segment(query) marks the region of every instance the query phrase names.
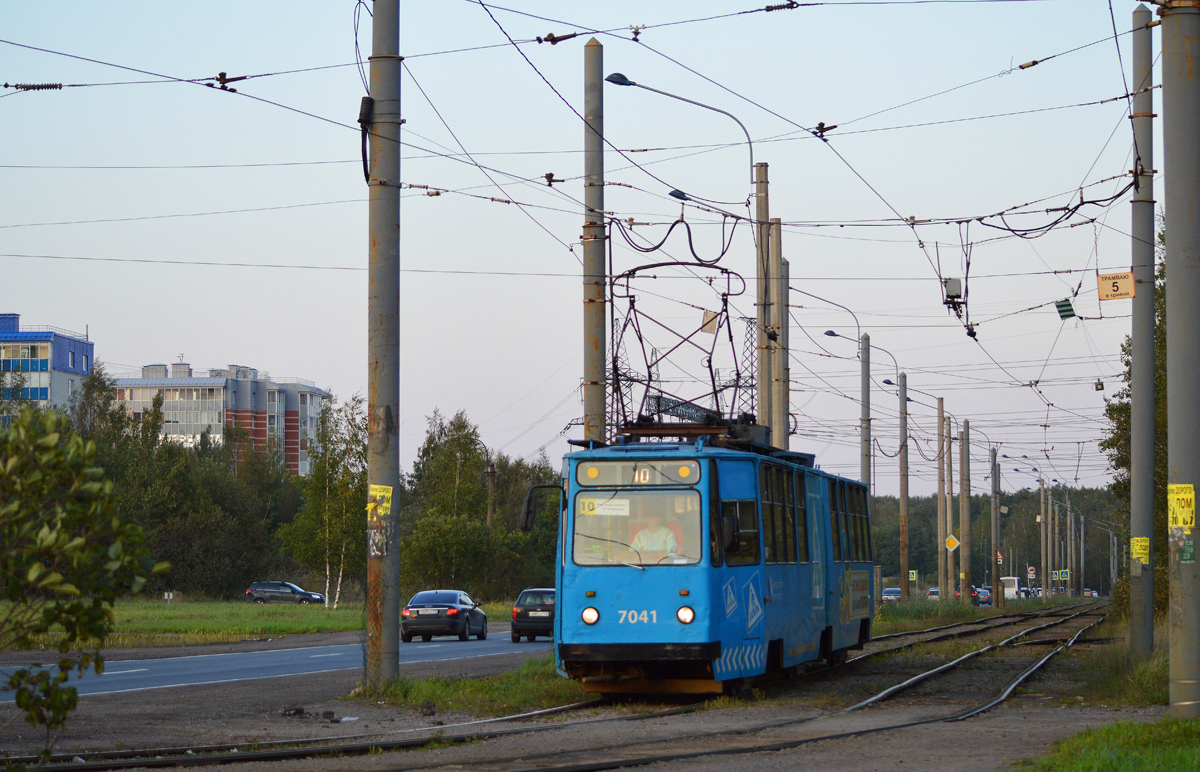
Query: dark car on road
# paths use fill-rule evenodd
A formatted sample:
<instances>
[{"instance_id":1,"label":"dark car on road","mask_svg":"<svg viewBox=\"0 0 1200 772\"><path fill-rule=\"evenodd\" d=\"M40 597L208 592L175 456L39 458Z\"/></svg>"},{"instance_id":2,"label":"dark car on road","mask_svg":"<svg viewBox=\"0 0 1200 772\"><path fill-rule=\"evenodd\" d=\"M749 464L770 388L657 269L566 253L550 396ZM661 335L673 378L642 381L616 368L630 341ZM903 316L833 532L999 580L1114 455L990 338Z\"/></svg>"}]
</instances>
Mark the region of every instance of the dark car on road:
<instances>
[{"instance_id":1,"label":"dark car on road","mask_svg":"<svg viewBox=\"0 0 1200 772\"><path fill-rule=\"evenodd\" d=\"M246 591L245 601L257 603L278 602L306 604L316 603L325 604L325 596L319 593L309 592L290 582L272 581L254 582Z\"/></svg>"},{"instance_id":2,"label":"dark car on road","mask_svg":"<svg viewBox=\"0 0 1200 772\"><path fill-rule=\"evenodd\" d=\"M511 628L511 640L515 643L520 641L522 634L530 641L534 641L537 635L553 637L556 591L552 588L526 588L519 596L513 608Z\"/></svg>"},{"instance_id":3,"label":"dark car on road","mask_svg":"<svg viewBox=\"0 0 1200 772\"><path fill-rule=\"evenodd\" d=\"M434 636L457 635L460 640L465 641L473 634L481 641L487 638L487 618L478 601L465 592L454 590L430 590L416 593L401 612L401 640L405 643L411 642L414 636L420 636L426 643Z\"/></svg>"},{"instance_id":4,"label":"dark car on road","mask_svg":"<svg viewBox=\"0 0 1200 772\"><path fill-rule=\"evenodd\" d=\"M974 605L979 605L980 601L977 588L972 586L970 590L970 602ZM961 601L961 591L955 591L955 598Z\"/></svg>"}]
</instances>

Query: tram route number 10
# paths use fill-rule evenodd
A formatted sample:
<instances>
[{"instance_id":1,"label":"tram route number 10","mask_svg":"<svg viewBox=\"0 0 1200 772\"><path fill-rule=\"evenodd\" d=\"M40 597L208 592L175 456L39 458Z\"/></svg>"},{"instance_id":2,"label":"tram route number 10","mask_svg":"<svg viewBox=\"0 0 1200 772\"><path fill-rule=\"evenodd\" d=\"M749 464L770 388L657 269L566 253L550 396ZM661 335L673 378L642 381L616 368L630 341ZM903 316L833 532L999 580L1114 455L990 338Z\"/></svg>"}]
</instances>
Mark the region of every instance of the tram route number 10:
<instances>
[{"instance_id":1,"label":"tram route number 10","mask_svg":"<svg viewBox=\"0 0 1200 772\"><path fill-rule=\"evenodd\" d=\"M644 624L657 622L657 614L656 610L623 610L618 610L619 618L617 622L635 624L640 623Z\"/></svg>"}]
</instances>

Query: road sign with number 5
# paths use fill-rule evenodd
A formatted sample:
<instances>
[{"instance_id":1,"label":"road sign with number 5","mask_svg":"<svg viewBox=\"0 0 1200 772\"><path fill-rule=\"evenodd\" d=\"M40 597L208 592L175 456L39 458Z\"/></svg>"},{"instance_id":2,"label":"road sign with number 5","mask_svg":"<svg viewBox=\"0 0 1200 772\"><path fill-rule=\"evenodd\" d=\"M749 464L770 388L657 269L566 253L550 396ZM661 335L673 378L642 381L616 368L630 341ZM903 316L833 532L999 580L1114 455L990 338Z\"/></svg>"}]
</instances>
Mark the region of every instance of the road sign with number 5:
<instances>
[{"instance_id":1,"label":"road sign with number 5","mask_svg":"<svg viewBox=\"0 0 1200 772\"><path fill-rule=\"evenodd\" d=\"M1109 274L1102 274L1097 276L1099 299L1103 300L1126 299L1135 297L1135 285L1132 271Z\"/></svg>"}]
</instances>

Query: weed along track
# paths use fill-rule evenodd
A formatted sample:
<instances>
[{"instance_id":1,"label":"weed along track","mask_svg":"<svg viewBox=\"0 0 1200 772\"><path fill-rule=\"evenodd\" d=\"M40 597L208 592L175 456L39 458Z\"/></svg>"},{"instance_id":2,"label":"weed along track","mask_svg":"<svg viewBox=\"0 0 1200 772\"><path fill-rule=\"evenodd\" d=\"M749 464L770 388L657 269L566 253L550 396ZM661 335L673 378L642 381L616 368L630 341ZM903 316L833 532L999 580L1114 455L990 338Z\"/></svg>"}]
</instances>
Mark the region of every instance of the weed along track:
<instances>
[{"instance_id":1,"label":"weed along track","mask_svg":"<svg viewBox=\"0 0 1200 772\"><path fill-rule=\"evenodd\" d=\"M698 758L786 751L809 744L968 718L998 705L1057 654L1067 649L1102 618L1097 604L1083 605L1007 615L880 638L880 645L845 663L761 686L765 692L626 715L563 720L564 715L596 708L598 700L551 710L436 727L249 746L212 745L55 757L44 769L99 770L296 761L371 755L354 763L369 768L414 770L473 765L491 769L572 771L597 770ZM879 705L890 700L890 705L903 706L906 720L898 721L894 710ZM1051 648L1016 644L1047 640L1054 642ZM628 709L645 709L645 703L624 703ZM968 637L983 637L982 643L967 643Z\"/></svg>"}]
</instances>

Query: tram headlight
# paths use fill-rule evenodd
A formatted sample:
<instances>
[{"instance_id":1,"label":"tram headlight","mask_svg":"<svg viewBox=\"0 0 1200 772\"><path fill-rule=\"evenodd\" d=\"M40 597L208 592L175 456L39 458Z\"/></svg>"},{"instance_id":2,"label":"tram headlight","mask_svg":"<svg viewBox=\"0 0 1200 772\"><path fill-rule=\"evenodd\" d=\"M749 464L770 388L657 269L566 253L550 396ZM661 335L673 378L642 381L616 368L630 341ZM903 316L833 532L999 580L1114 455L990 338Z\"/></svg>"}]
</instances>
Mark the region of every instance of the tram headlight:
<instances>
[{"instance_id":1,"label":"tram headlight","mask_svg":"<svg viewBox=\"0 0 1200 772\"><path fill-rule=\"evenodd\" d=\"M593 607L587 607L582 612L581 617L583 622L589 625L595 624L599 618L599 613L597 609Z\"/></svg>"},{"instance_id":2,"label":"tram headlight","mask_svg":"<svg viewBox=\"0 0 1200 772\"><path fill-rule=\"evenodd\" d=\"M684 624L689 624L695 619L695 611L690 607L684 606L677 610L677 619Z\"/></svg>"}]
</instances>

